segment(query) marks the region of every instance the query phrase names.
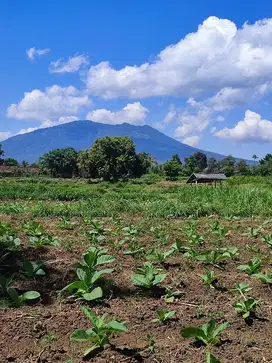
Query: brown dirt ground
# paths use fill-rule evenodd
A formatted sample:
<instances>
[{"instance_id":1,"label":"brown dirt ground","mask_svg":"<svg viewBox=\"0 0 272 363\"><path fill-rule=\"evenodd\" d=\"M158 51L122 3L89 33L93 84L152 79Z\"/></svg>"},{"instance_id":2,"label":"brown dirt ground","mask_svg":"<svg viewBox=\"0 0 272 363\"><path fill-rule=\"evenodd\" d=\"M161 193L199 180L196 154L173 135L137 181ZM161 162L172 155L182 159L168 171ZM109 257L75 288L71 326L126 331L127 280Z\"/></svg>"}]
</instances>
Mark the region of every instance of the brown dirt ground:
<instances>
[{"instance_id":1,"label":"brown dirt ground","mask_svg":"<svg viewBox=\"0 0 272 363\"><path fill-rule=\"evenodd\" d=\"M249 226L258 226L264 221L256 220L220 220L230 232L227 238L221 239L208 232L210 220L203 218L198 221L198 228L205 240L204 250L215 246L237 246L240 253L239 257L224 264L221 269L213 268L218 278L217 289L212 289L204 286L198 274L203 273L203 264L187 260L182 254L176 254L170 257L167 266L168 277L163 281L162 286L172 286L182 291L182 296L171 304L167 304L162 297L142 291L131 284L130 277L135 268L142 264L142 259L123 255L122 248L114 247L108 242L117 238L111 235L106 239L105 244L116 258L115 271L110 277L112 281L103 303L90 304L96 313L102 314L106 312L111 316L126 322L129 332L114 336L111 341L113 345L89 360L99 363L134 363L138 362L153 363L163 362L172 363L199 363L204 362L205 347L195 345L192 339L183 339L180 334L180 328L188 326L200 326L214 316L218 322L228 321L230 325L221 335L222 341L220 345L212 348L212 352L221 362L250 363L272 362L272 302L272 290L257 280L237 270L237 266L246 262L256 254L248 245L252 246L263 259L262 270L271 271L272 258L271 250L259 239L240 236ZM0 310L0 363L8 362L23 363L52 363L70 360L74 363L82 362L82 352L86 345L69 341L70 334L77 328L86 328L90 326L79 308L80 303L58 295L58 291L74 279L74 265L88 245L92 245L84 235L85 225L78 219L74 219L74 230L59 229L59 218L38 219L52 235L58 235L62 243L62 247L31 248L27 246L27 237L20 232L20 236L24 246L23 250L24 256L32 260L41 259L47 262L47 276L37 279L19 282L18 286L20 290L38 290L43 298L37 303L20 307L22 308ZM151 226L162 225L165 231L171 235L167 245L171 245L176 237L184 236L182 229L187 222L183 220L155 220L143 221L139 218L123 217L122 226L132 223L140 225L143 231L136 240L147 248L155 244L155 239L149 230ZM237 298L231 292L236 282L247 282L252 288L252 296L262 301L255 318L248 324L236 313L232 305ZM153 323L157 309L176 310L176 316L165 324ZM18 230L26 216L0 216L0 220L9 222ZM148 335L153 337L155 344L153 351L148 343ZM271 231L271 223L265 226L264 234ZM116 229L111 220L105 220L106 225ZM50 340L53 332L57 339Z\"/></svg>"}]
</instances>

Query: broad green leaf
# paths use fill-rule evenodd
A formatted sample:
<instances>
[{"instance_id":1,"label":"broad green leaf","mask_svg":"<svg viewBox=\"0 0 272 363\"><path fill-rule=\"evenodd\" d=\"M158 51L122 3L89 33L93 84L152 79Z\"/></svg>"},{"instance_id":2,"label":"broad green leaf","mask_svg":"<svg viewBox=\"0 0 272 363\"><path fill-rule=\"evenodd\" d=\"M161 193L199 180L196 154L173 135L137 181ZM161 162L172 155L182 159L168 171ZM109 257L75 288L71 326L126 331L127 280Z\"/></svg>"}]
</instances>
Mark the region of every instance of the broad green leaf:
<instances>
[{"instance_id":1,"label":"broad green leaf","mask_svg":"<svg viewBox=\"0 0 272 363\"><path fill-rule=\"evenodd\" d=\"M93 274L91 278L91 282L92 284L98 280L99 279L106 274L112 273L115 270L113 269L102 269L104 270L97 271Z\"/></svg>"},{"instance_id":2,"label":"broad green leaf","mask_svg":"<svg viewBox=\"0 0 272 363\"><path fill-rule=\"evenodd\" d=\"M81 281L77 281L73 282L63 288L61 291L72 291L78 289L82 289L83 287L83 282Z\"/></svg>"},{"instance_id":3,"label":"broad green leaf","mask_svg":"<svg viewBox=\"0 0 272 363\"><path fill-rule=\"evenodd\" d=\"M210 352L207 352L206 355L206 363L220 363L220 361L213 356Z\"/></svg>"},{"instance_id":4,"label":"broad green leaf","mask_svg":"<svg viewBox=\"0 0 272 363\"><path fill-rule=\"evenodd\" d=\"M90 335L86 333L86 331L81 329L76 329L72 334L71 333L70 340L82 342L83 341L90 341Z\"/></svg>"},{"instance_id":5,"label":"broad green leaf","mask_svg":"<svg viewBox=\"0 0 272 363\"><path fill-rule=\"evenodd\" d=\"M93 344L93 345L85 350L83 354L84 357L91 353L92 352L98 349L99 347L100 349L100 345L98 344Z\"/></svg>"},{"instance_id":6,"label":"broad green leaf","mask_svg":"<svg viewBox=\"0 0 272 363\"><path fill-rule=\"evenodd\" d=\"M102 297L103 295L102 289L99 287L96 288L89 293L86 293L82 295L85 300L90 301L97 299Z\"/></svg>"},{"instance_id":7,"label":"broad green leaf","mask_svg":"<svg viewBox=\"0 0 272 363\"><path fill-rule=\"evenodd\" d=\"M9 287L7 289L8 296L9 295L11 300L15 301L19 300L19 295L16 289Z\"/></svg>"},{"instance_id":8,"label":"broad green leaf","mask_svg":"<svg viewBox=\"0 0 272 363\"><path fill-rule=\"evenodd\" d=\"M156 285L160 283L161 282L166 278L167 274L159 274L157 275L156 275L153 281L153 284Z\"/></svg>"},{"instance_id":9,"label":"broad green leaf","mask_svg":"<svg viewBox=\"0 0 272 363\"><path fill-rule=\"evenodd\" d=\"M141 286L146 287L147 283L147 281L145 277L146 276L144 276L140 274L134 274L131 276L131 280L133 284L137 286Z\"/></svg>"},{"instance_id":10,"label":"broad green leaf","mask_svg":"<svg viewBox=\"0 0 272 363\"><path fill-rule=\"evenodd\" d=\"M84 306L80 306L81 309L84 314L90 322L94 325L96 325L97 318L94 312L89 308Z\"/></svg>"},{"instance_id":11,"label":"broad green leaf","mask_svg":"<svg viewBox=\"0 0 272 363\"><path fill-rule=\"evenodd\" d=\"M221 332L229 326L229 324L230 323L226 322L221 324L214 330L213 335L213 337L215 337Z\"/></svg>"},{"instance_id":12,"label":"broad green leaf","mask_svg":"<svg viewBox=\"0 0 272 363\"><path fill-rule=\"evenodd\" d=\"M183 338L198 338L202 340L203 341L205 341L205 335L204 331L200 328L196 327L188 327L181 329L181 334Z\"/></svg>"},{"instance_id":13,"label":"broad green leaf","mask_svg":"<svg viewBox=\"0 0 272 363\"><path fill-rule=\"evenodd\" d=\"M122 323L118 322L114 320L110 321L107 325L107 326L111 331L116 332L127 332L128 330L126 326Z\"/></svg>"},{"instance_id":14,"label":"broad green leaf","mask_svg":"<svg viewBox=\"0 0 272 363\"><path fill-rule=\"evenodd\" d=\"M28 291L24 293L23 296L25 300L31 300L36 299L40 297L40 293L36 291Z\"/></svg>"},{"instance_id":15,"label":"broad green leaf","mask_svg":"<svg viewBox=\"0 0 272 363\"><path fill-rule=\"evenodd\" d=\"M99 257L98 257L96 265L101 265L114 262L115 260L116 259L112 256L108 255L103 255Z\"/></svg>"}]
</instances>

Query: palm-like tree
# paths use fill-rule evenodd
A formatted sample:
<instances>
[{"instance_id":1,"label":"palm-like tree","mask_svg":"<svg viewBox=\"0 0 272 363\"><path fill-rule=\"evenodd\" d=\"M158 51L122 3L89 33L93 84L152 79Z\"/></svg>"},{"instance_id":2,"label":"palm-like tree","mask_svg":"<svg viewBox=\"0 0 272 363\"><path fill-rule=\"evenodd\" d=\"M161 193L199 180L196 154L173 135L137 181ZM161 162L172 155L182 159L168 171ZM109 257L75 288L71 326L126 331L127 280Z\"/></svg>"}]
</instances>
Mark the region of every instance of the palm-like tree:
<instances>
[{"instance_id":1,"label":"palm-like tree","mask_svg":"<svg viewBox=\"0 0 272 363\"><path fill-rule=\"evenodd\" d=\"M256 167L256 160L260 158L255 154L253 154L252 159L254 159L254 163Z\"/></svg>"}]
</instances>

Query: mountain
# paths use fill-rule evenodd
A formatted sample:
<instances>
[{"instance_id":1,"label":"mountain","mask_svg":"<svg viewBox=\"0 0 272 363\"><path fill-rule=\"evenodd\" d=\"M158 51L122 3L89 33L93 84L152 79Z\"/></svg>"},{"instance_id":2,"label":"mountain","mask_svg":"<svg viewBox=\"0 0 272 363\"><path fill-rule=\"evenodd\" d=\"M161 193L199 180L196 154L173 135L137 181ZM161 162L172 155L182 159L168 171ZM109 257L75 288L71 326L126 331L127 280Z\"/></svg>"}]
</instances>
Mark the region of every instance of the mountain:
<instances>
[{"instance_id":1,"label":"mountain","mask_svg":"<svg viewBox=\"0 0 272 363\"><path fill-rule=\"evenodd\" d=\"M98 123L90 121L77 121L52 127L36 130L32 132L15 136L8 139L2 142L2 147L5 153L6 158L11 157L16 159L20 162L24 160L30 162L34 162L38 161L39 157L50 150L58 148L72 147L77 150L88 149L97 138L107 136L129 136L135 142L137 152L147 152L154 156L158 162L164 162L177 153L182 159L191 155L199 149L190 146L179 142L172 138L147 125L141 126L136 126L125 123L118 125L113 125ZM214 157L217 159L221 159L225 156L211 152L204 151L208 157Z\"/></svg>"}]
</instances>

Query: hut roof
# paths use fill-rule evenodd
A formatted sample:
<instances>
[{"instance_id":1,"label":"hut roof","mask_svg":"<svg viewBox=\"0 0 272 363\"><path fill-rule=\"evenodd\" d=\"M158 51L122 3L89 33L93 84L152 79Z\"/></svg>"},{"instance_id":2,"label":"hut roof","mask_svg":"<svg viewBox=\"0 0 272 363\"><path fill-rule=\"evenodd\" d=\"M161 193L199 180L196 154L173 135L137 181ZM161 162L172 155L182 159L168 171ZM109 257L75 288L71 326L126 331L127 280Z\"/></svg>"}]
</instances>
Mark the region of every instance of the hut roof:
<instances>
[{"instance_id":1,"label":"hut roof","mask_svg":"<svg viewBox=\"0 0 272 363\"><path fill-rule=\"evenodd\" d=\"M226 175L222 173L216 174L195 173L193 173L189 178L186 183L192 183L198 181L196 182L202 183L216 181L222 181L227 179Z\"/></svg>"}]
</instances>

